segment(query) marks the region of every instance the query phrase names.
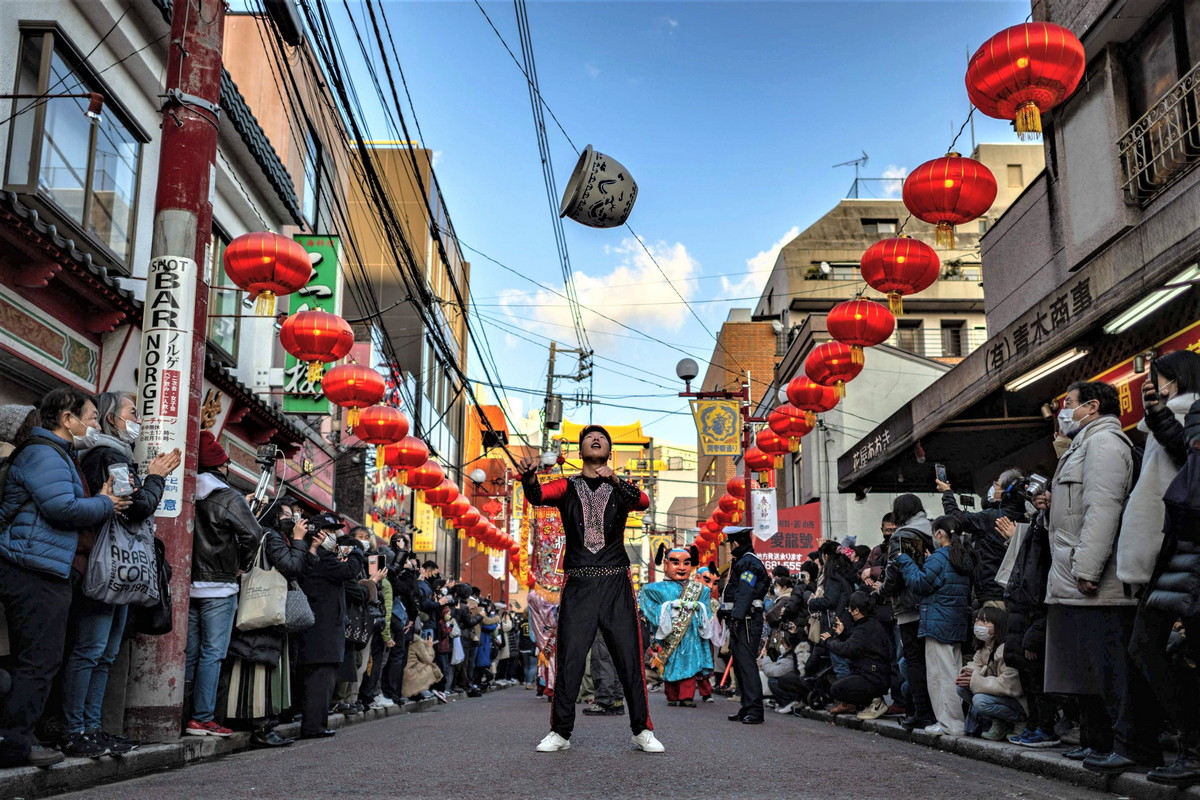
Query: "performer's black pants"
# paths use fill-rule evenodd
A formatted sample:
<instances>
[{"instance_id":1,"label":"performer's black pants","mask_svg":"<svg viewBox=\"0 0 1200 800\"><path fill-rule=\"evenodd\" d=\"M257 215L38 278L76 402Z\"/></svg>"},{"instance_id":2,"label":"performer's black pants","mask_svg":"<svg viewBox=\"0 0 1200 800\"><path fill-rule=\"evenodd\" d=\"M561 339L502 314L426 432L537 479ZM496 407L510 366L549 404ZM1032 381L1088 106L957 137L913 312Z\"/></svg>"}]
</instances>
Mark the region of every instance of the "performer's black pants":
<instances>
[{"instance_id":1,"label":"performer's black pants","mask_svg":"<svg viewBox=\"0 0 1200 800\"><path fill-rule=\"evenodd\" d=\"M568 574L560 601L557 648L557 670L552 707L551 730L566 738L570 738L575 719L575 700L579 693L587 658L598 629L603 636L625 695L632 730L635 735L654 728L649 716L642 646L636 598L629 573L625 572L597 577Z\"/></svg>"},{"instance_id":2,"label":"performer's black pants","mask_svg":"<svg viewBox=\"0 0 1200 800\"><path fill-rule=\"evenodd\" d=\"M297 667L297 675L300 691L298 706L302 713L301 735L315 735L328 727L329 706L333 693L338 664L313 664L302 664Z\"/></svg>"},{"instance_id":3,"label":"performer's black pants","mask_svg":"<svg viewBox=\"0 0 1200 800\"><path fill-rule=\"evenodd\" d=\"M749 619L734 619L729 622L729 641L733 662L733 668L741 698L741 707L739 713L744 719L762 720L764 716L763 694L757 661L757 657L763 629L763 617L761 611L755 610Z\"/></svg>"}]
</instances>

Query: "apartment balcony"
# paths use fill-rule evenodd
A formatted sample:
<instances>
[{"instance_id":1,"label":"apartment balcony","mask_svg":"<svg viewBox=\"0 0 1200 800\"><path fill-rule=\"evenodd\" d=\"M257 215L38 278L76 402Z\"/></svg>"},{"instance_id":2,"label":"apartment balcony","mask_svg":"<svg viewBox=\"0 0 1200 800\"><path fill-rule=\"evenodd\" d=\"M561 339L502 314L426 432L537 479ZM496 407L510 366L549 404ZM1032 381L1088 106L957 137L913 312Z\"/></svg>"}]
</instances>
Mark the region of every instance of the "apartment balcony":
<instances>
[{"instance_id":1,"label":"apartment balcony","mask_svg":"<svg viewBox=\"0 0 1200 800\"><path fill-rule=\"evenodd\" d=\"M983 345L987 338L987 330L962 328L954 329L899 328L886 343L897 348L926 358L938 360L952 359L956 361L962 359Z\"/></svg>"},{"instance_id":2,"label":"apartment balcony","mask_svg":"<svg viewBox=\"0 0 1200 800\"><path fill-rule=\"evenodd\" d=\"M1139 119L1128 130L1117 143L1120 154L1124 192L1127 202L1143 207L1185 175L1200 162L1200 64L1197 64Z\"/></svg>"}]
</instances>

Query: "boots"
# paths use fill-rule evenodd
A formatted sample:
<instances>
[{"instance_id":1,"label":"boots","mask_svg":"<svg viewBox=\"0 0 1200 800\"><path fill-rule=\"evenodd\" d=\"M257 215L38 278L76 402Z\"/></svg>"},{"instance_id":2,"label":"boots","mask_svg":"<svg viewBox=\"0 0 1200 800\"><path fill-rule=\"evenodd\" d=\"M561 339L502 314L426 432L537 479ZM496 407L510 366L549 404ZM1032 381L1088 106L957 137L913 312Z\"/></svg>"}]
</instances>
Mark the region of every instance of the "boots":
<instances>
[{"instance_id":1,"label":"boots","mask_svg":"<svg viewBox=\"0 0 1200 800\"><path fill-rule=\"evenodd\" d=\"M1153 768L1146 777L1152 782L1174 786L1185 787L1200 783L1200 743L1194 737L1186 735L1177 736L1178 757L1171 765Z\"/></svg>"}]
</instances>

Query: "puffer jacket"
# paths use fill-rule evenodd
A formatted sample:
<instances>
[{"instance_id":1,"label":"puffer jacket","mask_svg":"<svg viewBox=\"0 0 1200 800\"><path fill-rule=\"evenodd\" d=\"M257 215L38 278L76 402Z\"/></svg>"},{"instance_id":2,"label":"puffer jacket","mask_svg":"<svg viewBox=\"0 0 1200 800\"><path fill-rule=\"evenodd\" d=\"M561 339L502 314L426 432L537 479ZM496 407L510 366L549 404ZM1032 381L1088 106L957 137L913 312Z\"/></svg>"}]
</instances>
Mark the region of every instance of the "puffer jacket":
<instances>
[{"instance_id":1,"label":"puffer jacket","mask_svg":"<svg viewBox=\"0 0 1200 800\"><path fill-rule=\"evenodd\" d=\"M263 532L242 494L211 473L199 473L197 480L191 580L195 582L209 582L228 583L236 582L239 571L248 568L257 551Z\"/></svg>"},{"instance_id":2,"label":"puffer jacket","mask_svg":"<svg viewBox=\"0 0 1200 800\"><path fill-rule=\"evenodd\" d=\"M402 693L404 697L413 697L430 688L443 677L441 671L434 663L435 654L432 646L424 637L417 637L412 640L403 674Z\"/></svg>"},{"instance_id":3,"label":"puffer jacket","mask_svg":"<svg viewBox=\"0 0 1200 800\"><path fill-rule=\"evenodd\" d=\"M1024 652L1044 653L1047 614L1045 600L1046 584L1050 566L1049 538L1046 514L1040 511L1029 525L1022 539L1005 592L1006 609L1008 613L1008 625L1005 645L1009 654L1008 662L1020 667L1025 665Z\"/></svg>"},{"instance_id":4,"label":"puffer jacket","mask_svg":"<svg viewBox=\"0 0 1200 800\"><path fill-rule=\"evenodd\" d=\"M870 677L883 682L890 680L891 662L895 647L891 632L886 629L877 617L872 616L857 622L851 622L851 627L844 629L843 638L833 637L825 641L826 647L830 653L849 660L852 674Z\"/></svg>"},{"instance_id":5,"label":"puffer jacket","mask_svg":"<svg viewBox=\"0 0 1200 800\"><path fill-rule=\"evenodd\" d=\"M970 627L970 606L971 584L970 574L956 569L949 558L950 547L944 546L934 551L920 568L906 553L897 556L897 563L903 573L905 583L920 597L920 620L918 635L922 638L932 638L944 644L954 644L966 641Z\"/></svg>"},{"instance_id":6,"label":"puffer jacket","mask_svg":"<svg viewBox=\"0 0 1200 800\"><path fill-rule=\"evenodd\" d=\"M130 506L123 511L121 516L132 523L139 523L153 515L161 499L165 486L164 477L157 475L148 475L144 480L139 477L132 451L129 445L112 436L101 434L98 438L98 444L82 452L80 459L82 473L89 491L93 495L98 494L109 478L108 470L111 465L124 465L128 467L135 491L129 496ZM95 530L81 531L72 570L81 575L86 573L88 559L94 546L96 535Z\"/></svg>"},{"instance_id":7,"label":"puffer jacket","mask_svg":"<svg viewBox=\"0 0 1200 800\"><path fill-rule=\"evenodd\" d=\"M72 444L43 427L33 427L31 436L53 441L58 447L35 443L26 446L11 464L0 507L0 523L7 522L0 529L0 557L20 567L67 579L77 547L80 530L101 524L113 514L113 503L105 497L89 497L72 452Z\"/></svg>"},{"instance_id":8,"label":"puffer jacket","mask_svg":"<svg viewBox=\"0 0 1200 800\"><path fill-rule=\"evenodd\" d=\"M906 583L901 569L896 562L901 553L907 554L918 566L924 563L926 553L933 550L931 521L922 512L897 530L891 537L888 544L888 560L879 594L883 598L891 600L896 622L901 625L919 620L920 599Z\"/></svg>"},{"instance_id":9,"label":"puffer jacket","mask_svg":"<svg viewBox=\"0 0 1200 800\"><path fill-rule=\"evenodd\" d=\"M1046 603L1082 606L1107 606L1134 605L1136 601L1117 577L1114 549L1132 476L1131 443L1122 431L1117 416L1105 415L1090 423L1077 434L1059 462L1051 487L1050 533L1051 565L1047 588ZM1077 588L1076 579L1092 581L1100 585L1096 594L1084 595Z\"/></svg>"},{"instance_id":10,"label":"puffer jacket","mask_svg":"<svg viewBox=\"0 0 1200 800\"><path fill-rule=\"evenodd\" d=\"M969 690L973 693L1016 698L1027 711L1028 707L1017 670L1006 662L1005 653L1006 645L1001 643L993 649L994 643L988 643L977 650L970 666L971 674Z\"/></svg>"},{"instance_id":11,"label":"puffer jacket","mask_svg":"<svg viewBox=\"0 0 1200 800\"><path fill-rule=\"evenodd\" d=\"M1024 500L1013 492L1006 492L999 506L985 509L979 512L968 512L959 507L952 491L945 491L942 498L944 512L962 522L966 539L966 546L972 557L975 599L977 605L1003 599L1003 588L995 579L1007 551L1008 541L997 531L996 522L1002 516L1018 523L1026 519Z\"/></svg>"},{"instance_id":12,"label":"puffer jacket","mask_svg":"<svg viewBox=\"0 0 1200 800\"><path fill-rule=\"evenodd\" d=\"M1143 586L1149 582L1162 544L1165 514L1163 496L1185 461L1187 449L1183 426L1184 416L1199 396L1192 392L1173 397L1164 404L1148 408L1138 428L1147 434L1139 477L1131 492L1123 514L1116 556L1117 577L1125 584Z\"/></svg>"},{"instance_id":13,"label":"puffer jacket","mask_svg":"<svg viewBox=\"0 0 1200 800\"><path fill-rule=\"evenodd\" d=\"M1166 521L1164 541L1145 600L1147 607L1181 617L1192 617L1200 612L1200 452L1191 451L1187 461L1169 487L1164 497Z\"/></svg>"}]
</instances>

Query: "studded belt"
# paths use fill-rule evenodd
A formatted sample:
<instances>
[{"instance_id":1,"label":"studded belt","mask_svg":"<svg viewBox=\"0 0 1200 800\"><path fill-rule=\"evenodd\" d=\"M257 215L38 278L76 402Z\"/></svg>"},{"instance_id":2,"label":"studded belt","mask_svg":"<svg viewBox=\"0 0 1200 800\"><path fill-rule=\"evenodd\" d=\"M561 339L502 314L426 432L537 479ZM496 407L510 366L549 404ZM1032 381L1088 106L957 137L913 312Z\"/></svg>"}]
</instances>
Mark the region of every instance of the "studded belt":
<instances>
[{"instance_id":1,"label":"studded belt","mask_svg":"<svg viewBox=\"0 0 1200 800\"><path fill-rule=\"evenodd\" d=\"M565 574L569 577L602 577L627 574L630 568L627 566L593 566L589 567L582 567L572 568L564 570Z\"/></svg>"}]
</instances>

